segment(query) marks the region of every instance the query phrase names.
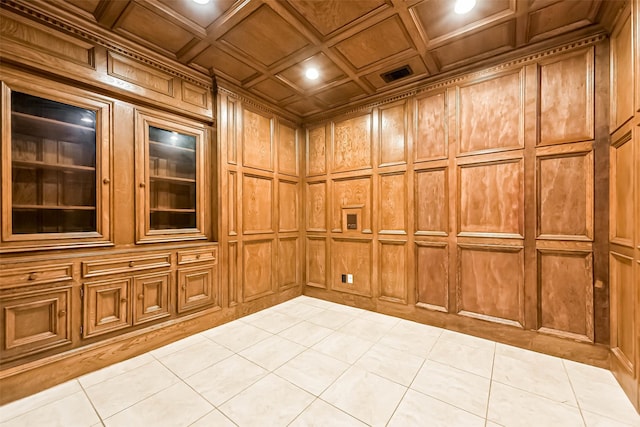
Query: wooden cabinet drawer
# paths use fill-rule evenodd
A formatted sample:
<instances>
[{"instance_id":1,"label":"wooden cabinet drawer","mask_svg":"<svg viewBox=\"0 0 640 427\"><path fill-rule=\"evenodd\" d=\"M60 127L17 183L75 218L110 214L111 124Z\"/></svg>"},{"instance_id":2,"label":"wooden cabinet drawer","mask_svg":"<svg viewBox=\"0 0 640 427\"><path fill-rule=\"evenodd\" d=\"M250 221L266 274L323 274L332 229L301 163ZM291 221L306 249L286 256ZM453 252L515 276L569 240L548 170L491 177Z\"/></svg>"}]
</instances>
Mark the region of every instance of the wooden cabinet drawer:
<instances>
[{"instance_id":1,"label":"wooden cabinet drawer","mask_svg":"<svg viewBox=\"0 0 640 427\"><path fill-rule=\"evenodd\" d=\"M49 283L72 280L73 270L72 263L66 264L47 264L37 265L15 268L0 269L0 288L6 288L16 286L32 285L45 283Z\"/></svg>"},{"instance_id":2,"label":"wooden cabinet drawer","mask_svg":"<svg viewBox=\"0 0 640 427\"><path fill-rule=\"evenodd\" d=\"M14 293L10 295L0 296L0 313L1 318L0 339L2 347L0 353L2 361L7 361L71 343L71 318L70 314L71 286L62 286L43 290Z\"/></svg>"},{"instance_id":3,"label":"wooden cabinet drawer","mask_svg":"<svg viewBox=\"0 0 640 427\"><path fill-rule=\"evenodd\" d=\"M116 258L101 260L86 261L82 263L82 276L86 278L103 276L140 270L159 268L171 266L171 254L153 254L155 255L133 256Z\"/></svg>"},{"instance_id":4,"label":"wooden cabinet drawer","mask_svg":"<svg viewBox=\"0 0 640 427\"><path fill-rule=\"evenodd\" d=\"M192 309L215 305L219 305L218 286L216 274L216 267L213 265L203 267L199 267L183 268L178 271L178 312L181 313Z\"/></svg>"},{"instance_id":5,"label":"wooden cabinet drawer","mask_svg":"<svg viewBox=\"0 0 640 427\"><path fill-rule=\"evenodd\" d=\"M210 248L185 251L178 251L178 263L180 265L198 262L210 262L217 263L217 247Z\"/></svg>"}]
</instances>

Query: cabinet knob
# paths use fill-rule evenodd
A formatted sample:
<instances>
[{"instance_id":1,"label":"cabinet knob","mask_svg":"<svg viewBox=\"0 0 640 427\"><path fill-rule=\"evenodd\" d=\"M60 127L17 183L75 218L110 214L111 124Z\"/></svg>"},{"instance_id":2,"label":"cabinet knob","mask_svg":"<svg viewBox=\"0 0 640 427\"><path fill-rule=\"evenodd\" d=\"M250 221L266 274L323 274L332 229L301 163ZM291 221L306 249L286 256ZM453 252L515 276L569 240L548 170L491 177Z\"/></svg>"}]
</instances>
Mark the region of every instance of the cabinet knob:
<instances>
[{"instance_id":1,"label":"cabinet knob","mask_svg":"<svg viewBox=\"0 0 640 427\"><path fill-rule=\"evenodd\" d=\"M59 310L58 317L64 317L66 314L66 310L61 310L60 312Z\"/></svg>"},{"instance_id":2,"label":"cabinet knob","mask_svg":"<svg viewBox=\"0 0 640 427\"><path fill-rule=\"evenodd\" d=\"M108 178L104 178L103 181L104 184L108 184L110 183L110 179Z\"/></svg>"},{"instance_id":3,"label":"cabinet knob","mask_svg":"<svg viewBox=\"0 0 640 427\"><path fill-rule=\"evenodd\" d=\"M129 267L134 267L135 264L134 261L130 261L129 263Z\"/></svg>"},{"instance_id":4,"label":"cabinet knob","mask_svg":"<svg viewBox=\"0 0 640 427\"><path fill-rule=\"evenodd\" d=\"M34 273L30 273L28 277L28 280L31 281L35 280L37 277L37 273L33 272Z\"/></svg>"},{"instance_id":5,"label":"cabinet knob","mask_svg":"<svg viewBox=\"0 0 640 427\"><path fill-rule=\"evenodd\" d=\"M186 290L186 285L184 284L181 286L182 290Z\"/></svg>"},{"instance_id":6,"label":"cabinet knob","mask_svg":"<svg viewBox=\"0 0 640 427\"><path fill-rule=\"evenodd\" d=\"M196 259L200 259L201 255L200 254L196 254Z\"/></svg>"},{"instance_id":7,"label":"cabinet knob","mask_svg":"<svg viewBox=\"0 0 640 427\"><path fill-rule=\"evenodd\" d=\"M126 303L127 301L127 299L126 298L122 298L121 301L121 303Z\"/></svg>"},{"instance_id":8,"label":"cabinet knob","mask_svg":"<svg viewBox=\"0 0 640 427\"><path fill-rule=\"evenodd\" d=\"M139 184L140 188L143 188L147 185L143 182L142 182Z\"/></svg>"},{"instance_id":9,"label":"cabinet knob","mask_svg":"<svg viewBox=\"0 0 640 427\"><path fill-rule=\"evenodd\" d=\"M142 300L143 298L144 300L144 294L139 294L138 297L138 299Z\"/></svg>"}]
</instances>

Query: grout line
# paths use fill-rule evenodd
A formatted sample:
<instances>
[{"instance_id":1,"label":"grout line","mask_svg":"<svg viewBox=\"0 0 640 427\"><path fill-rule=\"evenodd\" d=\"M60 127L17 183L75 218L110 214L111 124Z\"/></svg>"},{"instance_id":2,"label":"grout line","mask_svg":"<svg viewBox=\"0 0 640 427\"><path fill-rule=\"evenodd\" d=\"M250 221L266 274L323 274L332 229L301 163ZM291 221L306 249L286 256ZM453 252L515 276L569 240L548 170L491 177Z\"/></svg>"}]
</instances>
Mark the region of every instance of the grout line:
<instances>
[{"instance_id":1,"label":"grout line","mask_svg":"<svg viewBox=\"0 0 640 427\"><path fill-rule=\"evenodd\" d=\"M491 374L489 380L489 388L487 396L486 408L485 415L485 427L486 427L489 421L488 417L491 398L491 395L492 387L494 379L493 379L495 367L495 362L497 350L495 343L494 342L493 351L492 363Z\"/></svg>"},{"instance_id":2,"label":"grout line","mask_svg":"<svg viewBox=\"0 0 640 427\"><path fill-rule=\"evenodd\" d=\"M104 426L104 421L102 417L95 406L94 402L93 402L83 385L76 379L82 391L94 410L99 419L101 424Z\"/></svg>"}]
</instances>

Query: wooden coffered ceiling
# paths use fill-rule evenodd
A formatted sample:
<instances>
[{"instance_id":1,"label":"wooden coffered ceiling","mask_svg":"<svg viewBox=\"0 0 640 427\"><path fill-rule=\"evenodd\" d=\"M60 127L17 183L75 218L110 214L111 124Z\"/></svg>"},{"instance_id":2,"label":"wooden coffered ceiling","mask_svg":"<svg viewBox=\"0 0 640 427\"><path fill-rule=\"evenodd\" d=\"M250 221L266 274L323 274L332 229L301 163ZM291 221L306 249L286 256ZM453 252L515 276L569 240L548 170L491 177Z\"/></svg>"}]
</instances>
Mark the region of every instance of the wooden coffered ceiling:
<instances>
[{"instance_id":1,"label":"wooden coffered ceiling","mask_svg":"<svg viewBox=\"0 0 640 427\"><path fill-rule=\"evenodd\" d=\"M477 0L477 7L466 15L453 14L454 0L211 0L210 4L200 5L190 0L45 0L51 5L95 23L128 39L200 71L208 72L302 118L369 97L385 93L406 84L430 78L524 47L556 39L582 36L607 29L609 22L623 2L594 0ZM413 75L388 83L380 75L407 65L411 68ZM312 64L322 72L318 81L304 79L303 70Z\"/></svg>"}]
</instances>

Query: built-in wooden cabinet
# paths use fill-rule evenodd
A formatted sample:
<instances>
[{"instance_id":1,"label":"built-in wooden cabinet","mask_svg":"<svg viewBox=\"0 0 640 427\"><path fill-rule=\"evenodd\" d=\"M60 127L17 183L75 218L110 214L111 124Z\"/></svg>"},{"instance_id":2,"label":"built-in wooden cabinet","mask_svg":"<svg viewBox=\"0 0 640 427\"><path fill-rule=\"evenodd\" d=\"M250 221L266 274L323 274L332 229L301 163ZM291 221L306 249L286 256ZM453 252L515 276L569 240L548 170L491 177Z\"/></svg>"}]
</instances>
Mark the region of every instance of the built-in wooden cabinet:
<instances>
[{"instance_id":1,"label":"built-in wooden cabinet","mask_svg":"<svg viewBox=\"0 0 640 427\"><path fill-rule=\"evenodd\" d=\"M136 173L136 206L137 242L147 242L206 238L203 229L206 208L204 194L205 188L204 171L206 167L204 151L205 131L204 126L175 117L155 113L136 111L136 163L138 167Z\"/></svg>"},{"instance_id":2,"label":"built-in wooden cabinet","mask_svg":"<svg viewBox=\"0 0 640 427\"><path fill-rule=\"evenodd\" d=\"M140 324L169 316L171 314L169 305L170 301L169 295L171 280L171 276L170 272L158 272L134 277L133 288L133 321L134 325Z\"/></svg>"},{"instance_id":3,"label":"built-in wooden cabinet","mask_svg":"<svg viewBox=\"0 0 640 427\"><path fill-rule=\"evenodd\" d=\"M217 248L209 248L211 249L183 251L178 252L178 296L177 311L181 313L206 306L220 306L220 291L218 283L216 279L217 263Z\"/></svg>"},{"instance_id":4,"label":"built-in wooden cabinet","mask_svg":"<svg viewBox=\"0 0 640 427\"><path fill-rule=\"evenodd\" d=\"M110 240L110 137L111 107L110 103L82 91L62 85L55 85L50 88L24 84L18 76L9 77L2 84L2 241L5 248L35 247L40 249L48 246L102 244Z\"/></svg>"},{"instance_id":5,"label":"built-in wooden cabinet","mask_svg":"<svg viewBox=\"0 0 640 427\"><path fill-rule=\"evenodd\" d=\"M111 332L130 326L132 324L131 317L131 305L130 292L132 284L132 279L128 277L85 283L82 291L84 304L83 309L84 313L82 329L83 334L83 338L86 338Z\"/></svg>"}]
</instances>

